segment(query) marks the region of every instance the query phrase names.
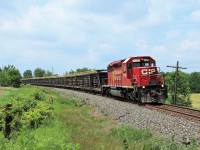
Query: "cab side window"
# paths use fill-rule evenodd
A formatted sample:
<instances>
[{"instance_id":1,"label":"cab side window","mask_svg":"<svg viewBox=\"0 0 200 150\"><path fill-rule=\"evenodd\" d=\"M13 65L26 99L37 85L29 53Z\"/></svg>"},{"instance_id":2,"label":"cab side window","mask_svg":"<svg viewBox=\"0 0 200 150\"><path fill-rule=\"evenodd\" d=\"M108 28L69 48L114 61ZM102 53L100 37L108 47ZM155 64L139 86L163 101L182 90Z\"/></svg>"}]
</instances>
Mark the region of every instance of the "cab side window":
<instances>
[{"instance_id":1,"label":"cab side window","mask_svg":"<svg viewBox=\"0 0 200 150\"><path fill-rule=\"evenodd\" d=\"M135 62L133 63L134 67L140 67L140 62Z\"/></svg>"},{"instance_id":2,"label":"cab side window","mask_svg":"<svg viewBox=\"0 0 200 150\"><path fill-rule=\"evenodd\" d=\"M151 64L152 68L154 66L156 66L155 63L152 62Z\"/></svg>"},{"instance_id":3,"label":"cab side window","mask_svg":"<svg viewBox=\"0 0 200 150\"><path fill-rule=\"evenodd\" d=\"M127 68L127 69L131 69L132 68L132 64L130 63L128 63Z\"/></svg>"}]
</instances>

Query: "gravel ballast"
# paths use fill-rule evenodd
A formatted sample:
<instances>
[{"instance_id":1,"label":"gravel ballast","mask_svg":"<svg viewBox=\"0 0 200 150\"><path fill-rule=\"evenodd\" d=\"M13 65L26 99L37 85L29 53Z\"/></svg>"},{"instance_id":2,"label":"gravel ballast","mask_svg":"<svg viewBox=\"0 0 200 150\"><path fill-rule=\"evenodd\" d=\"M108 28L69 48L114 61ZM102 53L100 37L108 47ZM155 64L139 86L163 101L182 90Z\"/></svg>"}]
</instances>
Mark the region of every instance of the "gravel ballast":
<instances>
[{"instance_id":1,"label":"gravel ballast","mask_svg":"<svg viewBox=\"0 0 200 150\"><path fill-rule=\"evenodd\" d=\"M194 138L198 141L200 141L200 124L181 118L174 116L161 112L158 111L145 108L136 104L133 104L129 102L125 102L117 100L115 100L111 98L103 97L82 92L74 91L73 90L59 89L55 89L65 95L71 96L72 97L76 97L80 98L84 100L88 103L97 106L98 110L102 112L102 114L111 116L115 121L121 124L130 125L134 127L135 128L143 128L148 129L155 133L160 135L166 138L170 138L174 137L175 140L182 142L187 142L191 141L192 138Z\"/></svg>"}]
</instances>

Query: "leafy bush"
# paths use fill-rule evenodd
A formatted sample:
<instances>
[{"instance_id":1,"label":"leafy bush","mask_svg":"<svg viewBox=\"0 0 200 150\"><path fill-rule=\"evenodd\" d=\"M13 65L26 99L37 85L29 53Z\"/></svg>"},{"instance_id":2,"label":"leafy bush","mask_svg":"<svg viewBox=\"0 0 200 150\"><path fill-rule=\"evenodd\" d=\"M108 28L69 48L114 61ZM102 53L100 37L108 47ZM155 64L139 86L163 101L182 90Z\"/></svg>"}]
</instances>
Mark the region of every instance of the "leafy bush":
<instances>
[{"instance_id":1,"label":"leafy bush","mask_svg":"<svg viewBox=\"0 0 200 150\"><path fill-rule=\"evenodd\" d=\"M43 124L49 121L49 119L53 117L53 107L47 101L51 98L40 89L36 87L29 88L25 87L24 87L17 90L11 92L7 95L1 98L0 101L4 103L4 105L11 104L11 105L10 109L4 110L6 109L1 109L0 112L0 129L4 131L5 131L5 118L9 115L12 119L10 126L11 125L12 132L16 131L20 131L23 128L34 128L34 129Z\"/></svg>"},{"instance_id":2,"label":"leafy bush","mask_svg":"<svg viewBox=\"0 0 200 150\"><path fill-rule=\"evenodd\" d=\"M177 95L177 100L176 104L179 106L190 107L192 107L192 99L191 101L190 97L186 97L182 95ZM169 94L168 98L165 103L168 104L173 104L174 103L174 99L173 95Z\"/></svg>"},{"instance_id":3,"label":"leafy bush","mask_svg":"<svg viewBox=\"0 0 200 150\"><path fill-rule=\"evenodd\" d=\"M3 106L7 104L12 104L11 109L6 111L0 111L0 117L1 131L5 131L5 118L7 115L11 115L13 119L11 123L12 130L11 137L7 139L3 133L0 133L0 149L8 150L23 149L28 149L32 150L39 149L60 149L79 150L79 144L74 144L72 141L72 136L71 131L60 122L58 110L63 111L64 110L59 107L67 105L75 107L75 101L68 101L62 97L59 100L58 93L52 90L45 88L34 87L29 85L23 86L19 89L11 92L7 95L0 99L0 102ZM52 96L54 102L52 106Z\"/></svg>"},{"instance_id":4,"label":"leafy bush","mask_svg":"<svg viewBox=\"0 0 200 150\"><path fill-rule=\"evenodd\" d=\"M9 66L5 66L1 71L0 69L0 85L3 86L12 86L17 88L20 87L21 81L22 76L21 75L18 69L17 69L13 66L11 65L7 65Z\"/></svg>"}]
</instances>

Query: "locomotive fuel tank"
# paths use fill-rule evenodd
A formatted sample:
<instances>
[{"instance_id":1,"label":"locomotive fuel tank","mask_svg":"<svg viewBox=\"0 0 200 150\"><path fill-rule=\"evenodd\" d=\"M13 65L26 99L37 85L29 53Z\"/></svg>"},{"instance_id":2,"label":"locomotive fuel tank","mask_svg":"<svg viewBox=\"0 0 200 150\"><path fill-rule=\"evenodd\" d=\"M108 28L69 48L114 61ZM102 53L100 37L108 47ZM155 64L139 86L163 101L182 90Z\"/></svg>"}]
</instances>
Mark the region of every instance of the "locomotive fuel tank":
<instances>
[{"instance_id":1,"label":"locomotive fuel tank","mask_svg":"<svg viewBox=\"0 0 200 150\"><path fill-rule=\"evenodd\" d=\"M113 96L117 97L121 97L124 98L124 94L122 90L110 90L110 94Z\"/></svg>"}]
</instances>

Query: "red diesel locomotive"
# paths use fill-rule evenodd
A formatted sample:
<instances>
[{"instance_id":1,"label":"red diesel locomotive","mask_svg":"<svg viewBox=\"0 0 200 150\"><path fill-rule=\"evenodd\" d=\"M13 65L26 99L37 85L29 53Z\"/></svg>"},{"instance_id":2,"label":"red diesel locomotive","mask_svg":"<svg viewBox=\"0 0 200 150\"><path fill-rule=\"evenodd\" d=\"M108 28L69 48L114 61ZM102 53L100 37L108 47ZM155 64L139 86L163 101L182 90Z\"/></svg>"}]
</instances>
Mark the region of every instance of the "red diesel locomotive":
<instances>
[{"instance_id":1,"label":"red diesel locomotive","mask_svg":"<svg viewBox=\"0 0 200 150\"><path fill-rule=\"evenodd\" d=\"M108 77L106 82L107 83L103 85L103 93L110 95L139 101L143 103L147 103L156 102L161 103L166 100L167 96L167 87L165 84L164 76L162 74L158 74L158 67L156 67L156 63L155 60L148 56L141 56L139 57L129 57L129 58L113 62L108 65Z\"/></svg>"},{"instance_id":2,"label":"red diesel locomotive","mask_svg":"<svg viewBox=\"0 0 200 150\"><path fill-rule=\"evenodd\" d=\"M115 61L109 64L107 70L96 70L91 72L79 74L69 75L63 76L57 77L59 76L36 78L22 79L23 84L29 84L43 86L50 86L55 87L68 88L78 90L82 90L90 92L96 92L100 93L104 95L120 97L133 100L138 101L142 103L151 103L155 102L158 103L162 103L167 97L167 87L165 84L164 76L158 73L158 66L157 68L155 60L148 56L140 56L136 57L130 57L126 59Z\"/></svg>"}]
</instances>

